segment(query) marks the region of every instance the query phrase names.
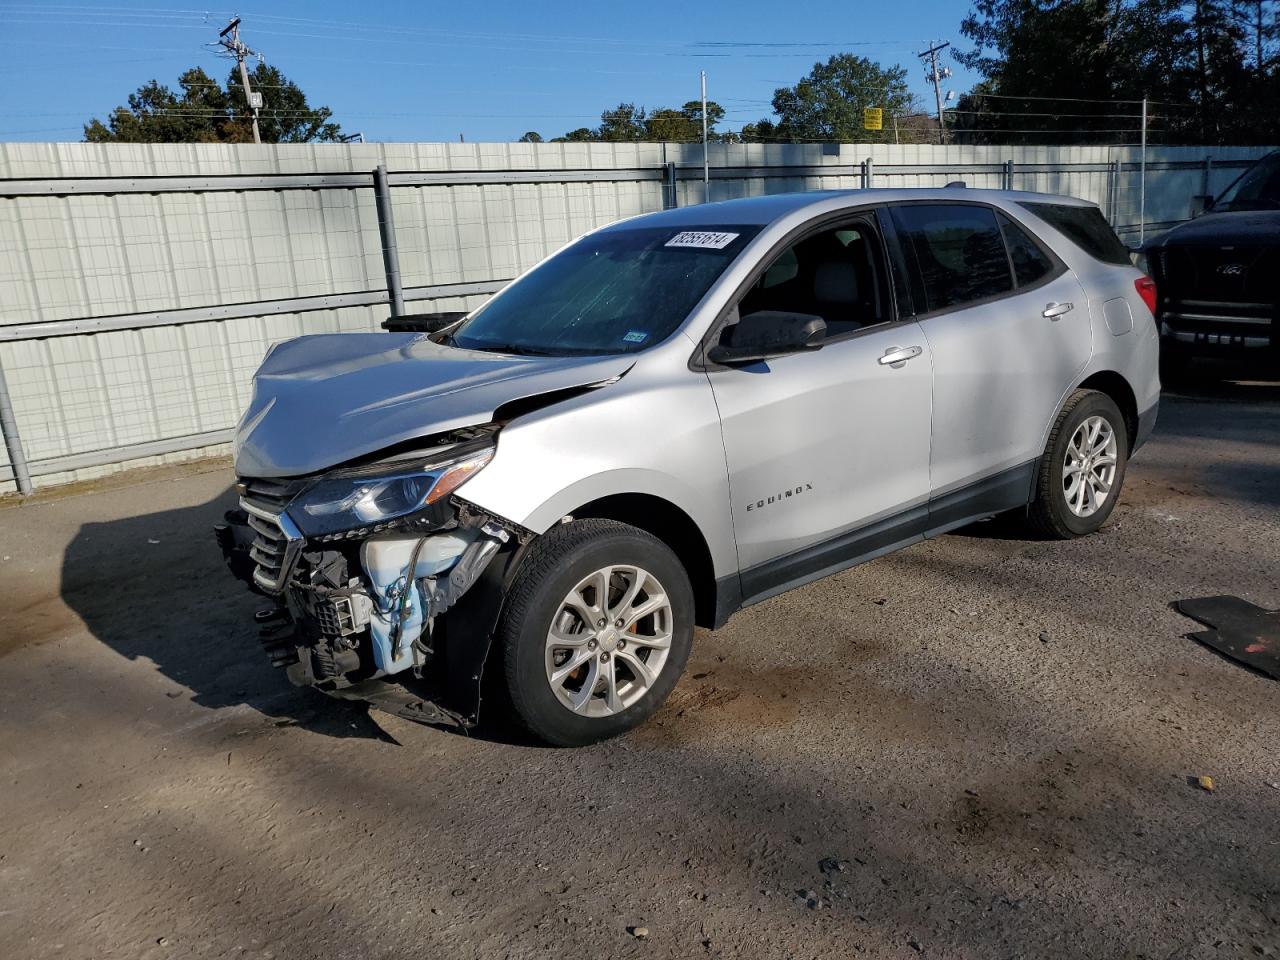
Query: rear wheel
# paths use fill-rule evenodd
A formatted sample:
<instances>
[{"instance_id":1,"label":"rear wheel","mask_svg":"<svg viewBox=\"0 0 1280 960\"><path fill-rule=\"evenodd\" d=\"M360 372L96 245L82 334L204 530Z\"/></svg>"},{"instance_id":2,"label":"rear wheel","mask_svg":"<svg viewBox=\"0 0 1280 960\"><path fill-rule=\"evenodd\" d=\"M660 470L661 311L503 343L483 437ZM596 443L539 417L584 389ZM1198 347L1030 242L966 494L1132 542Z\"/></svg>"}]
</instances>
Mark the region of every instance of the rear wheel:
<instances>
[{"instance_id":1,"label":"rear wheel","mask_svg":"<svg viewBox=\"0 0 1280 960\"><path fill-rule=\"evenodd\" d=\"M1129 443L1125 421L1114 401L1102 392L1078 389L1068 398L1051 431L1037 476L1035 495L1029 514L1030 522L1039 533L1059 539L1070 539L1096 532L1107 520L1120 494L1127 462Z\"/></svg>"},{"instance_id":2,"label":"rear wheel","mask_svg":"<svg viewBox=\"0 0 1280 960\"><path fill-rule=\"evenodd\" d=\"M693 632L694 601L687 573L670 549L650 534L619 522L593 519L560 524L535 542L512 586L500 630L508 694L518 719L536 736L554 745L582 745L618 735L640 724L660 706L677 682L688 658Z\"/></svg>"}]
</instances>

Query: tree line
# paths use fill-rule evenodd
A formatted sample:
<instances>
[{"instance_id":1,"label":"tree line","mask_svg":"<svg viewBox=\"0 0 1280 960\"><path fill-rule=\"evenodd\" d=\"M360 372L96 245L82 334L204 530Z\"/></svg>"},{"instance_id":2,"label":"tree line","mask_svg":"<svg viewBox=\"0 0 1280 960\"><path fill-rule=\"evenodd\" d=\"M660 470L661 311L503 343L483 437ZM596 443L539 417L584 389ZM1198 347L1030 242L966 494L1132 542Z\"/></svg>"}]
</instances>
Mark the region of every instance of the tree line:
<instances>
[{"instance_id":1,"label":"tree line","mask_svg":"<svg viewBox=\"0 0 1280 960\"><path fill-rule=\"evenodd\" d=\"M178 93L152 79L128 96L127 104L112 109L105 122L95 117L84 125L84 137L87 142L224 143L253 143L252 115L248 110L238 67L232 69L224 87L197 66L180 75ZM341 139L341 131L328 107L310 107L303 91L277 68L260 62L250 73L250 88L264 93L264 106L259 115L260 136L263 143L335 142Z\"/></svg>"},{"instance_id":2,"label":"tree line","mask_svg":"<svg viewBox=\"0 0 1280 960\"><path fill-rule=\"evenodd\" d=\"M1068 3L1039 0L977 0L960 28L973 47L956 55L958 60L984 77L948 117L957 141L974 143L1073 142L1136 142L1141 125L1139 100L1150 99L1149 132L1156 142L1199 144L1276 143L1280 138L1280 35L1277 0L1074 0Z\"/></svg>"},{"instance_id":3,"label":"tree line","mask_svg":"<svg viewBox=\"0 0 1280 960\"><path fill-rule=\"evenodd\" d=\"M793 86L776 88L771 101L774 116L742 124L737 130L719 128L727 112L719 103L707 101L708 139L713 142L782 142L835 141L894 142L895 132L901 143L936 139L936 122L921 113L908 89L905 70L897 66L885 68L868 59L843 52L813 66L813 70ZM697 142L702 140L701 101L688 101L681 109L661 108L648 111L628 101L602 113L598 127L581 127L554 138L549 142L609 142L628 141ZM864 107L879 107L883 112L882 129L877 131L864 128ZM544 142L540 134L531 130L520 139L524 142Z\"/></svg>"},{"instance_id":4,"label":"tree line","mask_svg":"<svg viewBox=\"0 0 1280 960\"><path fill-rule=\"evenodd\" d=\"M1139 138L1141 99L1150 100L1148 131L1154 143L1280 143L1280 0L976 0L959 28L969 47L954 50L955 59L983 78L944 115L951 140L966 143L1133 143ZM737 125L728 124L724 105L707 102L708 137L715 142L937 142L937 120L911 96L904 67L883 65L850 53L839 53L817 64L794 85L776 88L770 101L773 115ZM85 123L85 139L92 142L250 142L252 127L237 69L221 85L196 66L181 75L176 92L152 79L106 117ZM340 141L341 131L328 106L310 106L304 93L275 67L258 63L250 83L266 97L259 121L263 143ZM601 113L599 125L571 129L550 142L631 141L698 142L702 137L702 103L693 99L678 107L647 108L629 100ZM883 110L882 130L865 130L863 110L871 106ZM520 140L543 143L542 134L530 130Z\"/></svg>"}]
</instances>

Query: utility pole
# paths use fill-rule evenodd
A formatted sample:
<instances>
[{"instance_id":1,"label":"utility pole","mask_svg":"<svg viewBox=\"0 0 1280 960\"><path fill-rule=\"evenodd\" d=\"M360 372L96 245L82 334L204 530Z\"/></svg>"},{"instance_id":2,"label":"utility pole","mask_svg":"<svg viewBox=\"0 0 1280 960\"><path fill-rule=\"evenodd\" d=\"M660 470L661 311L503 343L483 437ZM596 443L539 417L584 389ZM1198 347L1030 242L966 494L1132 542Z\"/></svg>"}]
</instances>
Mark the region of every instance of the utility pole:
<instances>
[{"instance_id":1,"label":"utility pole","mask_svg":"<svg viewBox=\"0 0 1280 960\"><path fill-rule=\"evenodd\" d=\"M245 63L246 57L255 56L262 60L261 54L248 48L240 39L239 34L241 18L237 16L219 34L221 46L237 59L241 78L247 103L252 112L254 144L261 144L259 125L259 112L263 104L263 94L251 90L248 72Z\"/></svg>"},{"instance_id":2,"label":"utility pole","mask_svg":"<svg viewBox=\"0 0 1280 960\"><path fill-rule=\"evenodd\" d=\"M949 42L938 44L931 42L927 50L917 55L921 58L929 57L929 66L926 78L931 81L935 92L936 107L939 126L939 144L946 144L943 103L940 85L942 80L950 76L950 70L945 68L940 72L938 67L937 54L950 46Z\"/></svg>"},{"instance_id":3,"label":"utility pole","mask_svg":"<svg viewBox=\"0 0 1280 960\"><path fill-rule=\"evenodd\" d=\"M896 111L891 108L890 90L887 84L884 90L883 101L884 102L883 111L890 115L894 133L894 141L895 145L899 144L899 132Z\"/></svg>"},{"instance_id":4,"label":"utility pole","mask_svg":"<svg viewBox=\"0 0 1280 960\"><path fill-rule=\"evenodd\" d=\"M709 172L708 139L707 101L706 90L706 71L700 71L701 83L701 99L702 133L704 168L704 202L709 201Z\"/></svg>"}]
</instances>

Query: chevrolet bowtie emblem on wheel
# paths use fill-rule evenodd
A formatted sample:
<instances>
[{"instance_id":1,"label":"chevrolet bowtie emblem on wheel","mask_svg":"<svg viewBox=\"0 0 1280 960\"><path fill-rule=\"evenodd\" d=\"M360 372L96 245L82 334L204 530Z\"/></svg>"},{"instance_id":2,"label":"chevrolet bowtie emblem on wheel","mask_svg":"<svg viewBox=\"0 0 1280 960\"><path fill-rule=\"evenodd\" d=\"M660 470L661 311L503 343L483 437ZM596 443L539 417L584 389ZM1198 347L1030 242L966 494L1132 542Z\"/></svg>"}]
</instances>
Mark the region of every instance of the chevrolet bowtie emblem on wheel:
<instances>
[{"instance_id":1,"label":"chevrolet bowtie emblem on wheel","mask_svg":"<svg viewBox=\"0 0 1280 960\"><path fill-rule=\"evenodd\" d=\"M1244 274L1245 268L1243 264L1235 263L1221 264L1217 269L1218 273L1225 276L1240 276Z\"/></svg>"}]
</instances>

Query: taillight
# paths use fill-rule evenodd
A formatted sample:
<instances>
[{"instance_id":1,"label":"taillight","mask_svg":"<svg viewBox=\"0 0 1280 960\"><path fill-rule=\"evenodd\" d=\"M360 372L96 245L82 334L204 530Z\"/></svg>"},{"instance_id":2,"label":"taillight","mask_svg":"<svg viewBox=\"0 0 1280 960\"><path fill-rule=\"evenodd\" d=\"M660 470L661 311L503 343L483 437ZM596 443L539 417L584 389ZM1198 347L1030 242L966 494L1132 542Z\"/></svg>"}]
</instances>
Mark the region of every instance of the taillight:
<instances>
[{"instance_id":1,"label":"taillight","mask_svg":"<svg viewBox=\"0 0 1280 960\"><path fill-rule=\"evenodd\" d=\"M1147 276L1143 276L1135 280L1135 287L1139 295L1154 318L1157 307L1157 288L1154 280Z\"/></svg>"}]
</instances>

